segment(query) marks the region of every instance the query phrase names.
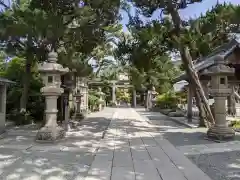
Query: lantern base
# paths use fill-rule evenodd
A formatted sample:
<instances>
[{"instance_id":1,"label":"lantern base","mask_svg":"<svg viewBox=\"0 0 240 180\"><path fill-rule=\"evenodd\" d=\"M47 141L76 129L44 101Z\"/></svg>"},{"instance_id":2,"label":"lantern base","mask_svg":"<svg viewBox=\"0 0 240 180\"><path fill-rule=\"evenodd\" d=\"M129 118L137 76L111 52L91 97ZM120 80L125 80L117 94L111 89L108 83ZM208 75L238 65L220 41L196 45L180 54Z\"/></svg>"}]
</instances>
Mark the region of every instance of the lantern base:
<instances>
[{"instance_id":1,"label":"lantern base","mask_svg":"<svg viewBox=\"0 0 240 180\"><path fill-rule=\"evenodd\" d=\"M39 142L47 143L48 142L52 143L56 142L65 138L66 133L64 129L62 127L58 126L54 127L55 126L50 127L52 126L45 126L41 128L38 132L36 136L36 141Z\"/></svg>"},{"instance_id":2,"label":"lantern base","mask_svg":"<svg viewBox=\"0 0 240 180\"><path fill-rule=\"evenodd\" d=\"M218 126L214 125L214 126L209 128L207 132L208 139L209 138L220 140L229 140L234 138L235 136L235 131L231 128L227 126Z\"/></svg>"},{"instance_id":3,"label":"lantern base","mask_svg":"<svg viewBox=\"0 0 240 180\"><path fill-rule=\"evenodd\" d=\"M79 121L85 118L85 117L84 113L77 112L74 117L75 120Z\"/></svg>"}]
</instances>

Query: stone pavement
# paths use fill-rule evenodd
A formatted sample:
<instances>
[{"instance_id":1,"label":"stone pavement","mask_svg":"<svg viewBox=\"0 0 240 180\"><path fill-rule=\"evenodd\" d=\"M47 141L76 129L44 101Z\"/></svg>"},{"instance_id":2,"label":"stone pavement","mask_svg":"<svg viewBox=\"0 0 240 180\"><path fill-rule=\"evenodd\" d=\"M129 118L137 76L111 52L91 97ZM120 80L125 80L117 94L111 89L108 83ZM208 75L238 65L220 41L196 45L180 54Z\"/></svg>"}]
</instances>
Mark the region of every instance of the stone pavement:
<instances>
[{"instance_id":1,"label":"stone pavement","mask_svg":"<svg viewBox=\"0 0 240 180\"><path fill-rule=\"evenodd\" d=\"M206 134L206 128L186 128L168 118L164 115L158 112L159 113L145 111L143 108L137 108L136 111L140 114L152 124L156 126L159 132L161 132L163 137L168 140L180 151L187 157L203 171L213 180L240 180L240 134L236 134L235 140L227 142L222 143L218 143L204 139L204 137Z\"/></svg>"},{"instance_id":2,"label":"stone pavement","mask_svg":"<svg viewBox=\"0 0 240 180\"><path fill-rule=\"evenodd\" d=\"M163 138L162 132L158 130L158 125L154 124L150 124L134 110L130 108L121 108L116 111L104 138L100 142L100 147L97 152L94 160L88 172L88 174L85 180L210 180L210 178L187 158L183 154L182 152L178 150L167 140Z\"/></svg>"},{"instance_id":3,"label":"stone pavement","mask_svg":"<svg viewBox=\"0 0 240 180\"><path fill-rule=\"evenodd\" d=\"M21 127L8 130L6 138L0 140L0 180L83 180L87 173L91 164L93 163L95 153L99 146L99 143L112 118L115 109L107 108L104 111L90 114L88 118L82 121L78 129L72 132L68 132L65 140L56 144L39 144L34 142L34 140L37 130L30 127Z\"/></svg>"}]
</instances>

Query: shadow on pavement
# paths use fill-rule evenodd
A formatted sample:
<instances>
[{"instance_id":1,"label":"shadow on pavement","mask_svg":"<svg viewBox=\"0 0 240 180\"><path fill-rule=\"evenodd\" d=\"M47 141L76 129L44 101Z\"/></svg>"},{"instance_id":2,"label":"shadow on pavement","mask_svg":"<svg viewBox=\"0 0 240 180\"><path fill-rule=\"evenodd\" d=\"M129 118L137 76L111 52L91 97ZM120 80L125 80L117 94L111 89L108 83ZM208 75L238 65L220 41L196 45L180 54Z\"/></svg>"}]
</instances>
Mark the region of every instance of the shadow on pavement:
<instances>
[{"instance_id":1,"label":"shadow on pavement","mask_svg":"<svg viewBox=\"0 0 240 180\"><path fill-rule=\"evenodd\" d=\"M75 131L68 132L65 140L59 142L54 144L39 144L34 141L37 132L37 128L23 127L14 128L9 130L5 138L0 140L0 179L7 180L25 180L29 179L44 180L49 180L53 178L60 180L76 179L80 179L86 176L88 170L94 159L94 154L105 131L109 125L112 116L114 112L111 109L91 115L88 119L82 121Z\"/></svg>"}]
</instances>

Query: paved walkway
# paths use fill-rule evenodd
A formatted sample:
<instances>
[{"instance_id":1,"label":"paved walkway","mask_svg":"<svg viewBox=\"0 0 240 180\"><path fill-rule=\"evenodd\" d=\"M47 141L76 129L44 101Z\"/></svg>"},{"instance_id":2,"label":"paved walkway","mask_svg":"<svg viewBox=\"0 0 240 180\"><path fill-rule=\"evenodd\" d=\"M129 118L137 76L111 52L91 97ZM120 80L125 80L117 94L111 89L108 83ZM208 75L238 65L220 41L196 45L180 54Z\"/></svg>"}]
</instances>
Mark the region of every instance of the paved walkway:
<instances>
[{"instance_id":1,"label":"paved walkway","mask_svg":"<svg viewBox=\"0 0 240 180\"><path fill-rule=\"evenodd\" d=\"M88 118L82 121L80 126L74 131L67 133L66 140L56 144L43 144L35 143L34 139L36 135L37 129L29 127L14 128L8 131L6 138L0 140L0 180L83 180L87 173L94 159L95 153L99 146L99 143L113 116L114 110L110 108L106 108L104 111L90 114Z\"/></svg>"},{"instance_id":2,"label":"paved walkway","mask_svg":"<svg viewBox=\"0 0 240 180\"><path fill-rule=\"evenodd\" d=\"M159 133L172 144L187 157L195 164L213 180L240 180L240 167L239 163L240 147L240 134L237 132L235 139L231 141L222 143L218 143L204 139L207 129L205 128L187 128L173 121L164 115L158 112L149 112L144 110L144 108L137 108L136 111L144 117L149 123L154 124L157 128Z\"/></svg>"},{"instance_id":3,"label":"paved walkway","mask_svg":"<svg viewBox=\"0 0 240 180\"><path fill-rule=\"evenodd\" d=\"M163 138L162 133L158 129L157 125L153 124L150 124L135 111L130 108L115 109L116 111L104 138L100 143L100 147L97 152L94 160L88 172L88 174L85 180L211 180L208 176L189 160L167 140Z\"/></svg>"},{"instance_id":4,"label":"paved walkway","mask_svg":"<svg viewBox=\"0 0 240 180\"><path fill-rule=\"evenodd\" d=\"M8 131L7 137L0 140L0 180L211 180L206 175L189 160L165 138L164 133L171 125L171 121L163 120L165 126L154 123L150 123L131 108L107 108L100 112L91 114L88 118L82 121L82 125L72 132L68 132L66 140L57 144L38 144L33 141L38 129L27 127L16 128ZM172 128L177 129L177 126Z\"/></svg>"}]
</instances>

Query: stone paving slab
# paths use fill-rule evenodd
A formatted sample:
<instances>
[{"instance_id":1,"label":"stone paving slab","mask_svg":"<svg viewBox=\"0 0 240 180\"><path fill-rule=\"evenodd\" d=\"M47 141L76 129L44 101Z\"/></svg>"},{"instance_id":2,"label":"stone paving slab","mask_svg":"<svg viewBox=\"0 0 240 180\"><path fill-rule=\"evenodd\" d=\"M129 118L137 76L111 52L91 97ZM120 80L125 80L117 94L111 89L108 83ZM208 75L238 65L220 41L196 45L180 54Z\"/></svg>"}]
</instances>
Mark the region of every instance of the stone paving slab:
<instances>
[{"instance_id":1,"label":"stone paving slab","mask_svg":"<svg viewBox=\"0 0 240 180\"><path fill-rule=\"evenodd\" d=\"M149 111L147 115L143 112L137 111L143 116L148 116L149 120L154 122L151 124L156 124L157 129L161 133L163 138L159 135L159 137L155 131L150 133L155 139L155 140L160 142L164 138L168 140L180 151L202 170L205 173L213 180L240 180L240 169L239 165L240 149L240 137L237 133L234 141L217 143L213 141L209 141L204 138L206 134L206 128L197 128L193 129L187 128L183 128L177 124L172 121L167 121L161 118L163 116L156 116L152 115Z\"/></svg>"},{"instance_id":2,"label":"stone paving slab","mask_svg":"<svg viewBox=\"0 0 240 180\"><path fill-rule=\"evenodd\" d=\"M135 180L135 175L133 167L129 168L130 167L125 168L127 167L114 167L113 166L112 171L111 179L118 180Z\"/></svg>"},{"instance_id":3,"label":"stone paving slab","mask_svg":"<svg viewBox=\"0 0 240 180\"><path fill-rule=\"evenodd\" d=\"M104 139L100 142L101 146L96 153L96 155L86 180L100 180L104 179L113 180L168 180L210 180L210 178L200 169L189 160L178 150L165 139L162 136L155 125L147 123L145 119L144 119L132 109L128 108L121 108L115 113L107 131ZM94 175L92 172L96 170ZM104 163L106 166L102 167Z\"/></svg>"},{"instance_id":4,"label":"stone paving slab","mask_svg":"<svg viewBox=\"0 0 240 180\"><path fill-rule=\"evenodd\" d=\"M136 176L136 180L148 179L157 180L162 180L162 179L156 167L155 166L153 161L151 160L135 160L133 161L134 163L135 172Z\"/></svg>"},{"instance_id":5,"label":"stone paving slab","mask_svg":"<svg viewBox=\"0 0 240 180\"><path fill-rule=\"evenodd\" d=\"M147 149L150 155L153 162L158 170L159 174L160 173L163 180L165 179L169 179L186 180L186 179L182 172L178 169L177 169L175 165L164 152L161 148L157 147L147 147Z\"/></svg>"},{"instance_id":6,"label":"stone paving slab","mask_svg":"<svg viewBox=\"0 0 240 180\"><path fill-rule=\"evenodd\" d=\"M177 150L178 149L183 153L188 156L189 155L207 154L214 153L230 152L233 151L240 151L240 142L238 141L230 141L232 142L219 143L207 144L195 145L177 146Z\"/></svg>"},{"instance_id":7,"label":"stone paving slab","mask_svg":"<svg viewBox=\"0 0 240 180\"><path fill-rule=\"evenodd\" d=\"M98 164L92 164L95 154L95 152L98 148L102 152L94 159L105 160L110 163L110 168L111 170L114 146L112 152L104 150L104 147L101 147L101 139L111 120L115 109L107 108L105 110L95 113L89 115L89 118L84 119L81 126L73 132L68 132L66 139L58 143L52 144L41 144L35 143L33 133L37 133L30 129L28 133L26 128L16 128L13 130L10 129L5 139L0 139L0 180L84 180L88 173L88 171L93 174L98 170L89 171L91 165L97 167L101 166ZM111 147L110 143L107 141L109 143L105 144L108 148ZM105 153L106 157L99 157ZM102 167L106 166L107 163L103 163Z\"/></svg>"},{"instance_id":8,"label":"stone paving slab","mask_svg":"<svg viewBox=\"0 0 240 180\"><path fill-rule=\"evenodd\" d=\"M196 180L211 180L204 172L195 165L179 151L171 144L166 140L162 140L162 141L158 143L161 144L161 147L163 150L173 162L179 169L180 170L184 173L185 177L189 180L193 179Z\"/></svg>"}]
</instances>

